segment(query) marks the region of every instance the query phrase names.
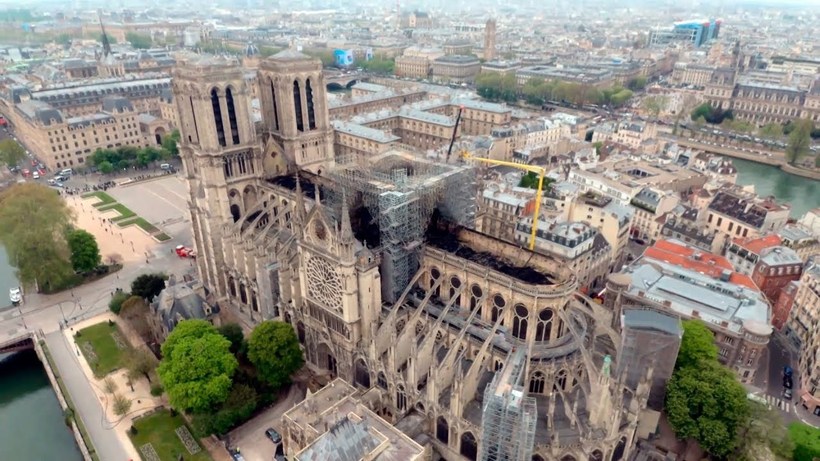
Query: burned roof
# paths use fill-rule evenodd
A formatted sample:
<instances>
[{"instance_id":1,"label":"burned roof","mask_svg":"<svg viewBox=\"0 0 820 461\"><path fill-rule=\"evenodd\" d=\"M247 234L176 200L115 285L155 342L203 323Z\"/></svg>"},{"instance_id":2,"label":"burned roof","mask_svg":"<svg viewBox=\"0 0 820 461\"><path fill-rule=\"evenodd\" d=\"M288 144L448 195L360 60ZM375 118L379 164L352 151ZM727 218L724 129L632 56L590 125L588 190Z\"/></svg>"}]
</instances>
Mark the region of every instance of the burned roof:
<instances>
[{"instance_id":1,"label":"burned roof","mask_svg":"<svg viewBox=\"0 0 820 461\"><path fill-rule=\"evenodd\" d=\"M476 248L464 239L462 233L474 232L464 228L450 226L448 223L438 223L430 226L426 235L427 244L431 246L499 272L527 283L535 285L554 285L555 282L552 275L539 271L528 265L520 265L497 254L481 248ZM481 238L491 240L502 245L510 245L510 244L481 233Z\"/></svg>"}]
</instances>

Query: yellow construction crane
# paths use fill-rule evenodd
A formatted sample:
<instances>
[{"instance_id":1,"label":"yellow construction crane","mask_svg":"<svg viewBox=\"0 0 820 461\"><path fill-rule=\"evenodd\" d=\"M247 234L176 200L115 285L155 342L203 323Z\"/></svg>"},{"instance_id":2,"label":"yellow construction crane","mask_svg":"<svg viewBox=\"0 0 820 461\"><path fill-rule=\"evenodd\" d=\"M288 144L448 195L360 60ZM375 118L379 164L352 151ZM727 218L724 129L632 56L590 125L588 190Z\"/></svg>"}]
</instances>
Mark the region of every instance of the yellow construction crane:
<instances>
[{"instance_id":1,"label":"yellow construction crane","mask_svg":"<svg viewBox=\"0 0 820 461\"><path fill-rule=\"evenodd\" d=\"M542 190L544 177L547 171L545 167L536 166L516 163L486 158L472 156L468 151L461 154L462 159L469 160L473 160L490 164L513 167L519 169L538 174L538 186L536 194L536 199L533 218L532 229L529 244L529 250L534 250L540 207L543 195Z\"/></svg>"}]
</instances>

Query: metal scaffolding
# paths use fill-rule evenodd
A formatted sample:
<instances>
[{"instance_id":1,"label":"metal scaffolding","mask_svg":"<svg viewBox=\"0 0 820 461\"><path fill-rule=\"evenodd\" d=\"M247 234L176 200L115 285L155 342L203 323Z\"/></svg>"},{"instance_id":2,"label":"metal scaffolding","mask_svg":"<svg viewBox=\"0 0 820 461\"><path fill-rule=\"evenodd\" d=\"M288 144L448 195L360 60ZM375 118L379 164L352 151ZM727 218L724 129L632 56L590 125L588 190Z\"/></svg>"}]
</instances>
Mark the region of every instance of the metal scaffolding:
<instances>
[{"instance_id":1,"label":"metal scaffolding","mask_svg":"<svg viewBox=\"0 0 820 461\"><path fill-rule=\"evenodd\" d=\"M423 158L407 152L395 150L369 157L355 155L336 158L336 168L327 173L333 183L343 190L335 190L333 200L338 200L341 195L359 203L348 203L351 209L360 204L365 207L379 228L379 242L382 252L382 295L385 302L395 302L406 287L419 265L419 252L433 212L436 208L447 219L467 227L473 227L476 213L475 199L477 192L474 169L467 165L449 165Z\"/></svg>"},{"instance_id":2,"label":"metal scaffolding","mask_svg":"<svg viewBox=\"0 0 820 461\"><path fill-rule=\"evenodd\" d=\"M512 357L501 371L497 372L493 380L484 392L481 426L481 449L478 456L481 461L531 461L534 446L537 417L536 399L528 396L522 385L527 359L527 355L522 347L511 353Z\"/></svg>"}]
</instances>

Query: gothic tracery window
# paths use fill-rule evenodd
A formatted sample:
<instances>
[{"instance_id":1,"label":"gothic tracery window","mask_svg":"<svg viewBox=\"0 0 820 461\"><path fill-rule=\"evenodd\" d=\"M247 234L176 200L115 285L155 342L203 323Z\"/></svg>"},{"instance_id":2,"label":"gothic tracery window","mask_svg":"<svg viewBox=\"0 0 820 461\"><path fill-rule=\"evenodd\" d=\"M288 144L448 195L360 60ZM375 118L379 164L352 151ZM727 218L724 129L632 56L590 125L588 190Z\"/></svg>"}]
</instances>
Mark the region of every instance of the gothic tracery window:
<instances>
[{"instance_id":1,"label":"gothic tracery window","mask_svg":"<svg viewBox=\"0 0 820 461\"><path fill-rule=\"evenodd\" d=\"M491 312L491 320L493 323L497 321L498 317L502 315L504 307L506 306L506 302L504 298L500 294L496 294L493 298L493 306ZM503 325L503 319L502 322Z\"/></svg>"},{"instance_id":2,"label":"gothic tracery window","mask_svg":"<svg viewBox=\"0 0 820 461\"><path fill-rule=\"evenodd\" d=\"M538 315L538 321L537 319L535 338L536 341L549 341L552 328L552 323L553 313L552 309L547 308L540 311Z\"/></svg>"},{"instance_id":3,"label":"gothic tracery window","mask_svg":"<svg viewBox=\"0 0 820 461\"><path fill-rule=\"evenodd\" d=\"M514 315L512 329L512 336L525 341L528 327L528 320L527 320L529 312L525 306L521 304L516 304L514 310Z\"/></svg>"},{"instance_id":4,"label":"gothic tracery window","mask_svg":"<svg viewBox=\"0 0 820 461\"><path fill-rule=\"evenodd\" d=\"M529 392L533 394L543 394L546 380L544 374L540 371L536 371L530 379L529 386Z\"/></svg>"},{"instance_id":5,"label":"gothic tracery window","mask_svg":"<svg viewBox=\"0 0 820 461\"><path fill-rule=\"evenodd\" d=\"M306 268L308 283L308 295L321 303L326 307L340 312L342 305L341 300L342 283L339 276L334 268L327 260L317 257L312 257L307 261Z\"/></svg>"}]
</instances>

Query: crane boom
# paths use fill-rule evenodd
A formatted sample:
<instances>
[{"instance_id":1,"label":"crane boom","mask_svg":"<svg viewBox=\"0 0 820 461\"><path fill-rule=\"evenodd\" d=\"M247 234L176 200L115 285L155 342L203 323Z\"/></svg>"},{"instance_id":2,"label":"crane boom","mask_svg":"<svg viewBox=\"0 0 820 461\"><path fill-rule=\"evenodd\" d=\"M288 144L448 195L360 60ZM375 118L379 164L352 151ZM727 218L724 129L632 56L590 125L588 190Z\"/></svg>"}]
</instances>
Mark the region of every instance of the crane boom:
<instances>
[{"instance_id":1,"label":"crane boom","mask_svg":"<svg viewBox=\"0 0 820 461\"><path fill-rule=\"evenodd\" d=\"M475 157L466 152L462 154L462 158L502 166L507 166L538 174L538 185L536 195L536 201L534 211L531 234L528 247L530 251L534 251L537 228L541 202L543 194L542 192L543 182L547 169L544 167L529 165L480 157Z\"/></svg>"},{"instance_id":2,"label":"crane boom","mask_svg":"<svg viewBox=\"0 0 820 461\"><path fill-rule=\"evenodd\" d=\"M456 119L451 138L445 162L449 163L449 160L456 137L457 136L458 128L462 114L463 106L459 106Z\"/></svg>"}]
</instances>

